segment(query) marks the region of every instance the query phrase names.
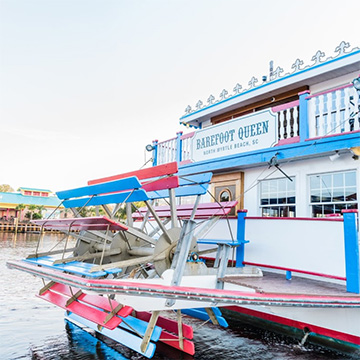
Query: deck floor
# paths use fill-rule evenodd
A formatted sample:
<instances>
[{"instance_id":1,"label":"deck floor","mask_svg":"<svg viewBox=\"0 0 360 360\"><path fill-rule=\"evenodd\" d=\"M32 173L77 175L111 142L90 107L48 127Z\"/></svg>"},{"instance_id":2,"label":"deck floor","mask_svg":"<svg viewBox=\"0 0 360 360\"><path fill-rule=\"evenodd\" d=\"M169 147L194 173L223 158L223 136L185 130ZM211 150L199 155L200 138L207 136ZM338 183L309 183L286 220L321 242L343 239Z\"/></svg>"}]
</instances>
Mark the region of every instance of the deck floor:
<instances>
[{"instance_id":1,"label":"deck floor","mask_svg":"<svg viewBox=\"0 0 360 360\"><path fill-rule=\"evenodd\" d=\"M352 296L360 298L360 294L348 293L345 285L323 281L293 276L291 280L286 279L285 274L281 274L263 271L263 277L236 277L232 276L224 277L222 280L226 282L249 287L260 293L292 294L299 295L299 294L308 295L339 296Z\"/></svg>"}]
</instances>

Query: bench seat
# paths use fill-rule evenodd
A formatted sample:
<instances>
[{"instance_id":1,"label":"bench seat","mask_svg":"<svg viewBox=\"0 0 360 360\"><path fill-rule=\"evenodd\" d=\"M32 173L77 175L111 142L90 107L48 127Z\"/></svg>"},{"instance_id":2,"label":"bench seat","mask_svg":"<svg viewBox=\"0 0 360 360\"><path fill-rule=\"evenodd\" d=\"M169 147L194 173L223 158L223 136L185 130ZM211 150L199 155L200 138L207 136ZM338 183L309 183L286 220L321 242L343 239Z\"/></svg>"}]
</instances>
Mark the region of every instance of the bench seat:
<instances>
[{"instance_id":1,"label":"bench seat","mask_svg":"<svg viewBox=\"0 0 360 360\"><path fill-rule=\"evenodd\" d=\"M195 219L204 219L215 216L223 216L228 215L233 208L237 205L238 201L232 201L228 202L216 203L217 202L209 203L203 203L199 204L195 215ZM181 219L189 219L193 209L193 204L185 204L176 206L177 217ZM171 211L169 206L155 206L154 209L160 218L171 218ZM142 207L132 214L134 220L143 220L146 214L148 209L146 207ZM151 214L150 217L151 220Z\"/></svg>"},{"instance_id":2,"label":"bench seat","mask_svg":"<svg viewBox=\"0 0 360 360\"><path fill-rule=\"evenodd\" d=\"M49 268L56 270L64 271L70 273L82 276L93 278L103 277L109 274L119 273L123 269L117 268L108 269L94 272L91 271L91 269L98 264L94 264L76 261L68 262L70 263L53 264L56 259L50 256L43 256L36 258L24 259L23 261L33 264Z\"/></svg>"},{"instance_id":3,"label":"bench seat","mask_svg":"<svg viewBox=\"0 0 360 360\"><path fill-rule=\"evenodd\" d=\"M226 245L235 247L244 244L249 243L249 241L247 240L235 240L215 239L199 239L198 238L197 243L201 244L218 245Z\"/></svg>"},{"instance_id":4,"label":"bench seat","mask_svg":"<svg viewBox=\"0 0 360 360\"><path fill-rule=\"evenodd\" d=\"M50 230L61 230L65 231L70 230L95 230L104 231L109 230L116 231L125 230L123 231L129 230L127 226L121 223L114 221L110 219L105 216L99 216L95 217L71 218L55 219L51 219L33 220L32 223L41 226L45 229Z\"/></svg>"}]
</instances>

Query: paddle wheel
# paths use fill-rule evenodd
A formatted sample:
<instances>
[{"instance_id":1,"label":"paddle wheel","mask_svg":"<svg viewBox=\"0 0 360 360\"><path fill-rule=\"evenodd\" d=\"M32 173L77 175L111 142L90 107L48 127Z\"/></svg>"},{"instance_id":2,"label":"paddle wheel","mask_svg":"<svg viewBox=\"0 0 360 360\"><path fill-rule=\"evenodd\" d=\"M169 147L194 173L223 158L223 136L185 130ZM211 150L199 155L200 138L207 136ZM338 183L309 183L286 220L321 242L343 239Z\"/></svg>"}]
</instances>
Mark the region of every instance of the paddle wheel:
<instances>
[{"instance_id":1,"label":"paddle wheel","mask_svg":"<svg viewBox=\"0 0 360 360\"><path fill-rule=\"evenodd\" d=\"M173 298L152 295L145 300L143 295L138 295L109 287L108 280L119 284L121 280L136 281L145 285L147 281L154 285L161 284L176 286L181 284L184 274L194 276L203 274L207 266L199 258L198 239L218 217L229 213L237 202L200 204L200 197L206 193L212 173L178 177L176 162L152 168L92 181L85 187L57 192L64 206L72 211L74 216L70 218L37 220L32 221L41 227L39 242L36 251L25 259L23 270L41 277L45 284L37 296L65 309L68 320L94 330L148 357L153 357L157 340L192 355L195 351L192 327L183 323L181 309ZM46 229L63 231L62 249L40 252L39 245ZM191 315L227 326L218 309L208 307ZM101 207L106 216L80 217L82 208L91 206ZM177 198L184 196L196 196L195 203L190 205L177 205ZM117 212L122 206L126 207L127 223L120 222L117 218ZM69 237L76 237L76 245L72 248L68 247ZM166 311L176 311L176 316L165 317ZM144 202L144 207L136 208L134 202ZM89 281L95 281L96 288L89 288ZM161 199L166 206L154 206ZM34 265L40 274L30 269ZM190 304L184 307L192 308Z\"/></svg>"}]
</instances>

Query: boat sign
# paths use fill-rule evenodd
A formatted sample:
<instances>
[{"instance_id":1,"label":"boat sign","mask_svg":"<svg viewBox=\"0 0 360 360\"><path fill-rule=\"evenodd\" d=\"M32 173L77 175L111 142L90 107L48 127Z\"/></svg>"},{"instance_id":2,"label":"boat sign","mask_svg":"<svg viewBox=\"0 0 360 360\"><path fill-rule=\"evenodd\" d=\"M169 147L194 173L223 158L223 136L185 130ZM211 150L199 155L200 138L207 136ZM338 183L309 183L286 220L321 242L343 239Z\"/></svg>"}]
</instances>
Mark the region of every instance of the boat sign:
<instances>
[{"instance_id":1,"label":"boat sign","mask_svg":"<svg viewBox=\"0 0 360 360\"><path fill-rule=\"evenodd\" d=\"M192 140L192 161L202 161L219 157L232 155L266 148L274 146L277 142L277 116L269 110L266 110L245 116L217 125L197 131Z\"/></svg>"}]
</instances>

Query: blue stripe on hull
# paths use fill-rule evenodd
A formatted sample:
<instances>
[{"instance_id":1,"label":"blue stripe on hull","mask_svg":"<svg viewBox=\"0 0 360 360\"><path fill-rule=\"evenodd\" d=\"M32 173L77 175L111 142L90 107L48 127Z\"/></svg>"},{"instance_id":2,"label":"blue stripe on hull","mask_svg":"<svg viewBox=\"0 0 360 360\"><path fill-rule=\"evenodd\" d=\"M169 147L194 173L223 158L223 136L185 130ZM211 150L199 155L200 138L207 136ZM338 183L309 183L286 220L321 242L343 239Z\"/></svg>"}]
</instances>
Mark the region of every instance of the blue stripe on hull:
<instances>
[{"instance_id":1,"label":"blue stripe on hull","mask_svg":"<svg viewBox=\"0 0 360 360\"><path fill-rule=\"evenodd\" d=\"M141 352L140 347L143 339L139 337L122 329L118 328L111 330L104 328L100 331L98 329L98 325L79 316L73 313L69 313L66 317L69 321L75 321L96 331L137 352L148 358L152 358L155 352L156 346L154 343L149 342L148 346L145 353Z\"/></svg>"}]
</instances>

